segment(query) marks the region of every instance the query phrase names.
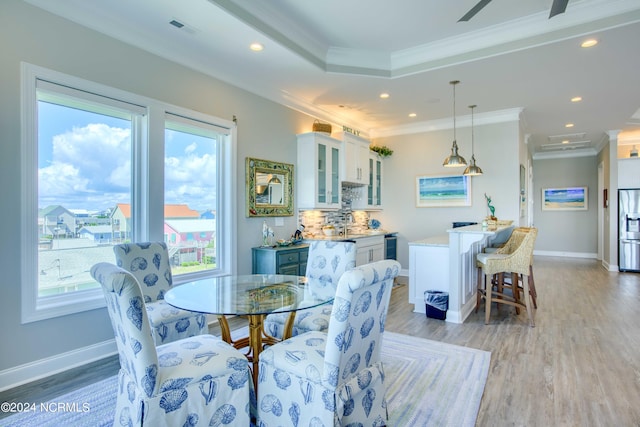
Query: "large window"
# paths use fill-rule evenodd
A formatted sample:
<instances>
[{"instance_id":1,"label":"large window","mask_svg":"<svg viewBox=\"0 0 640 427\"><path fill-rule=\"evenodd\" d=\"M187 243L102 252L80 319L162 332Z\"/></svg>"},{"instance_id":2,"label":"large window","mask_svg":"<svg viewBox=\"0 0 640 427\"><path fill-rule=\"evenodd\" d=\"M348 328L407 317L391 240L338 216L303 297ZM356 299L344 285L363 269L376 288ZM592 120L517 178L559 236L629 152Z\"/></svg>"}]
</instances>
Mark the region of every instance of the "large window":
<instances>
[{"instance_id":1,"label":"large window","mask_svg":"<svg viewBox=\"0 0 640 427\"><path fill-rule=\"evenodd\" d=\"M141 115L124 111L119 114L99 104L89 105L78 98L57 93L54 86L41 82L37 90L38 164L38 298L98 287L97 283L90 278L89 269L96 262L113 260L112 244L127 240L128 236L120 234L120 222L112 217L115 206L131 203L132 120L142 119ZM42 85L53 89L42 89Z\"/></svg>"},{"instance_id":2,"label":"large window","mask_svg":"<svg viewBox=\"0 0 640 427\"><path fill-rule=\"evenodd\" d=\"M165 185L164 234L172 236L167 241L175 275L190 273L200 273L218 269L217 238L217 212L218 168L219 148L223 146L228 131L212 123L175 114L167 113L165 124Z\"/></svg>"},{"instance_id":3,"label":"large window","mask_svg":"<svg viewBox=\"0 0 640 427\"><path fill-rule=\"evenodd\" d=\"M175 282L183 282L199 276L231 274L235 266L232 259L234 235L233 199L235 152L232 141L234 134L229 122L29 65L23 64L23 235L22 256L23 323L95 308L104 305L102 292L88 273L92 265L100 261L114 262L113 245L124 242L164 239L169 246Z\"/></svg>"}]
</instances>

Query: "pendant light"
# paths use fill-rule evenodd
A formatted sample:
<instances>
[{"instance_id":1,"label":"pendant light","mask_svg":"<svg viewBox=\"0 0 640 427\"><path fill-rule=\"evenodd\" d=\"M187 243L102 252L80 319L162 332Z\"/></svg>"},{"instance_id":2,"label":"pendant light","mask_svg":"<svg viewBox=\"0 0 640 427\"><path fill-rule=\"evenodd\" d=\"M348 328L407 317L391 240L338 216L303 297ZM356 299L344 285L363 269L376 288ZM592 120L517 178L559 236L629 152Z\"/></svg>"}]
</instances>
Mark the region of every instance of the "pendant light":
<instances>
[{"instance_id":1,"label":"pendant light","mask_svg":"<svg viewBox=\"0 0 640 427\"><path fill-rule=\"evenodd\" d=\"M471 110L471 133L472 155L470 164L464 171L463 175L472 176L482 175L483 173L480 167L476 166L476 161L474 153L474 108L478 105L470 105L469 107Z\"/></svg>"},{"instance_id":2,"label":"pendant light","mask_svg":"<svg viewBox=\"0 0 640 427\"><path fill-rule=\"evenodd\" d=\"M466 161L463 157L458 154L458 148L456 140L456 121L455 98L455 86L461 82L457 80L455 80L450 82L453 88L453 127L454 137L451 151L451 155L446 158L443 163L443 167L461 167L467 165Z\"/></svg>"}]
</instances>

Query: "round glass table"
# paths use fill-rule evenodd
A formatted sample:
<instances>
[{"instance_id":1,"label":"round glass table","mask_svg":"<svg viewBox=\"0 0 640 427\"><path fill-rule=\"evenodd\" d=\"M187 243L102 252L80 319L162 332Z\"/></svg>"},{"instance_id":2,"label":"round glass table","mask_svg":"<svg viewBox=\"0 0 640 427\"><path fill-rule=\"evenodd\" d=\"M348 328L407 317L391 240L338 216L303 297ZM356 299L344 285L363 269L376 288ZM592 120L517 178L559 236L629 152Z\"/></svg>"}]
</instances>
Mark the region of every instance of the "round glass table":
<instances>
[{"instance_id":1,"label":"round glass table","mask_svg":"<svg viewBox=\"0 0 640 427\"><path fill-rule=\"evenodd\" d=\"M307 309L332 302L335 295L335 289L322 281L308 279L303 276L279 275L241 275L201 279L175 286L165 293L165 301L171 305L185 310L217 315L220 325L223 339L238 349L248 348L247 357L253 364L254 385L257 386L259 355L264 345L271 345L281 340L265 334L263 325L264 319L268 314L278 312L289 312L282 339L286 339L291 336L296 311ZM247 316L249 323L249 336L233 341L225 315Z\"/></svg>"}]
</instances>

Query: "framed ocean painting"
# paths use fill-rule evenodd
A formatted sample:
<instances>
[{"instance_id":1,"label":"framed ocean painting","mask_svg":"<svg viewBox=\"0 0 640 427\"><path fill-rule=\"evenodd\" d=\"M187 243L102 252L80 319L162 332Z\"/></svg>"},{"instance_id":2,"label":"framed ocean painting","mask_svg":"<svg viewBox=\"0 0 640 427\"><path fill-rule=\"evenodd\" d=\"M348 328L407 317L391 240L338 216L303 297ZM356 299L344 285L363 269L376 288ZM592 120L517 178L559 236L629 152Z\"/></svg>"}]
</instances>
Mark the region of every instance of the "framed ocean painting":
<instances>
[{"instance_id":1,"label":"framed ocean painting","mask_svg":"<svg viewBox=\"0 0 640 427\"><path fill-rule=\"evenodd\" d=\"M587 187L564 187L560 188L542 188L542 210L588 210L588 194Z\"/></svg>"},{"instance_id":2,"label":"framed ocean painting","mask_svg":"<svg viewBox=\"0 0 640 427\"><path fill-rule=\"evenodd\" d=\"M420 176L416 177L416 207L446 207L467 206L471 206L471 181L470 177L462 175L446 175L441 176Z\"/></svg>"}]
</instances>

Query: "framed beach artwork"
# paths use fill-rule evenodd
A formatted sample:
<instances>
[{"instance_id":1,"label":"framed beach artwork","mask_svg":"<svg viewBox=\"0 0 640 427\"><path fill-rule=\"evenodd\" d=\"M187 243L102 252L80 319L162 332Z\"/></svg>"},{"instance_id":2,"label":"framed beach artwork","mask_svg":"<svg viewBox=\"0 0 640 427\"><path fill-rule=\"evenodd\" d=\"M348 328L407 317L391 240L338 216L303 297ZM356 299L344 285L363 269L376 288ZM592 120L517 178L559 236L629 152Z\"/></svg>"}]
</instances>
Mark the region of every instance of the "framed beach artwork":
<instances>
[{"instance_id":1,"label":"framed beach artwork","mask_svg":"<svg viewBox=\"0 0 640 427\"><path fill-rule=\"evenodd\" d=\"M420 176L416 177L416 207L444 207L471 206L471 181L470 177L462 175L457 175L453 176L449 175L444 176Z\"/></svg>"},{"instance_id":2,"label":"framed beach artwork","mask_svg":"<svg viewBox=\"0 0 640 427\"><path fill-rule=\"evenodd\" d=\"M588 187L562 187L560 188L542 188L542 210L588 210Z\"/></svg>"}]
</instances>

